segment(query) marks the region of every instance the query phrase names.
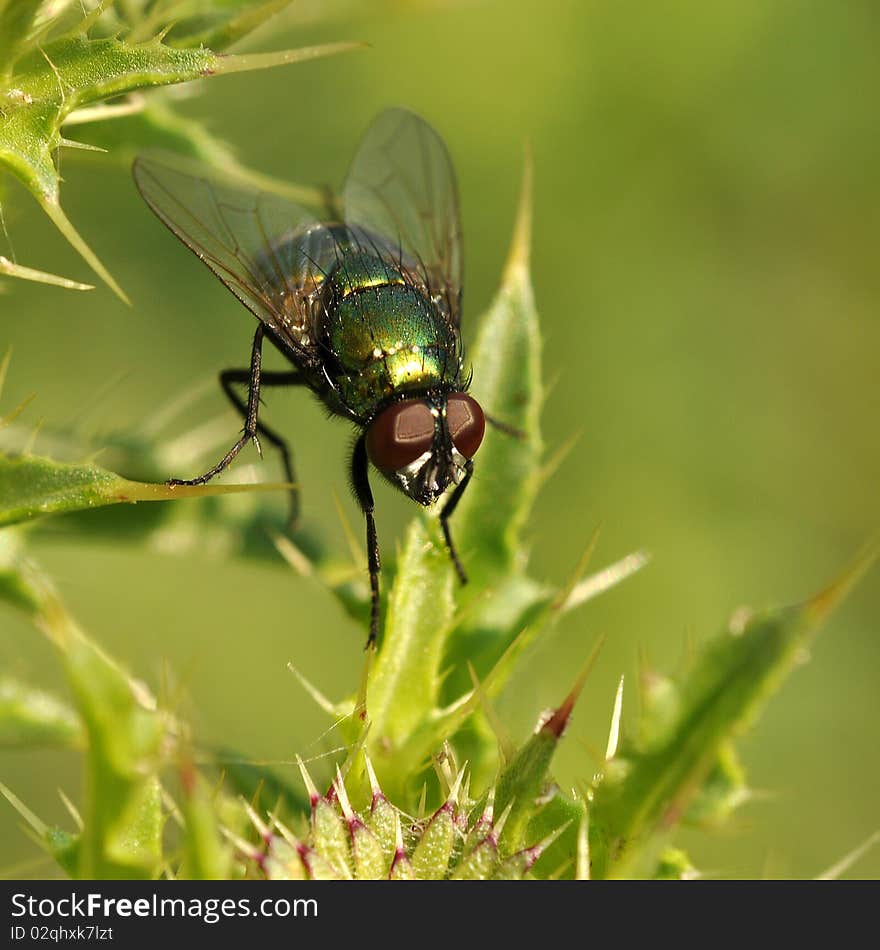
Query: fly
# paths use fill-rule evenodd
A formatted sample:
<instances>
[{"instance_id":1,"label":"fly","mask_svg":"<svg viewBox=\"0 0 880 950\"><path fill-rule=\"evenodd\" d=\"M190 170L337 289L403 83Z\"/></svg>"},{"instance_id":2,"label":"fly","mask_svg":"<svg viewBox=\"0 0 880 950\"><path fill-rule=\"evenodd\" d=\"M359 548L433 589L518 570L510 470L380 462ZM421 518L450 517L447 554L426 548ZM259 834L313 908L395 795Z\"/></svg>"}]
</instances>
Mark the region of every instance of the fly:
<instances>
[{"instance_id":1,"label":"fly","mask_svg":"<svg viewBox=\"0 0 880 950\"><path fill-rule=\"evenodd\" d=\"M205 264L258 320L248 368L223 370L220 387L245 419L241 436L213 467L194 479L170 479L172 485L202 485L226 469L250 439L259 447L260 436L279 450L288 480L295 483L292 455L285 439L260 419L260 393L264 386L306 386L333 414L352 421L358 431L350 459L351 482L366 525L371 604L368 646L378 635L380 558L369 475L370 465L413 501L429 507L450 490L439 517L448 551L461 583L467 579L450 534L449 521L470 481L487 420L480 406L469 393L460 334L462 273L460 214L455 176L445 143L425 121L405 110L383 112L369 128L355 156L333 215L325 218L277 196L238 187L182 161L139 157L132 168L137 188L153 212ZM262 371L262 347L267 340L289 360L290 371ZM298 488L291 491L291 521L295 524L299 507ZM249 386L246 401L234 388L242 384Z\"/></svg>"}]
</instances>

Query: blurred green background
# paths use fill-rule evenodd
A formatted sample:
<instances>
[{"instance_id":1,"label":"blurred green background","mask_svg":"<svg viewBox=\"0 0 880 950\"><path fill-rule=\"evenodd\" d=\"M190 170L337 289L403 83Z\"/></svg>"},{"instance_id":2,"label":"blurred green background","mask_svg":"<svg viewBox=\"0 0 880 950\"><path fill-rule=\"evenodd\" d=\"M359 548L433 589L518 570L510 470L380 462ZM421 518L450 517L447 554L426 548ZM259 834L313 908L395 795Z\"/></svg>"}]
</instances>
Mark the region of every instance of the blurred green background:
<instances>
[{"instance_id":1,"label":"blurred green background","mask_svg":"<svg viewBox=\"0 0 880 950\"><path fill-rule=\"evenodd\" d=\"M544 328L546 377L553 385L543 420L550 449L581 432L575 449L541 496L532 522L534 574L557 581L568 575L596 525L603 524L597 567L641 546L654 556L647 570L566 620L499 705L513 735L526 734L541 708L558 700L599 632L609 637L555 770L563 785L594 771L586 747L603 745L617 678L624 671L632 688L639 651L660 669L676 669L688 638L714 633L737 606L794 602L830 580L880 524L880 266L880 151L875 91L880 87L880 15L871 2L577 2L329 4L332 15L313 19L306 3L255 36L247 47L264 49L347 38L369 40L369 50L288 69L215 79L180 106L234 144L245 163L294 182L339 184L364 126L382 108L399 103L424 114L447 140L460 177L466 254L465 335L469 339L497 284L511 230L526 140L535 163L534 283ZM183 560L128 545L87 544L46 534L31 543L85 629L156 689L167 666L182 686L181 708L204 740L220 740L261 761L316 755L334 744L324 721L285 667L291 659L332 697L349 692L361 667L363 634L322 591L281 567L191 554ZM37 391L29 416L63 427L84 418L98 429L131 429L184 390L249 359L250 317L150 216L121 164L64 153L65 208L134 300L129 310L102 287L86 295L10 281L0 299L0 347L15 347L4 406ZM758 796L722 833L681 836L698 868L717 876L814 876L880 826L880 586L876 569L818 639L811 662L795 674L739 748ZM344 469L350 435L299 391L268 395L266 418L292 437L309 521L343 544L330 488L335 487L355 521ZM70 753L0 755L2 778L44 819L67 822L55 788L78 794L77 759ZM20 262L88 280L90 275L20 188L14 188L4 213ZM0 610L0 662L36 683L58 684L53 653L28 624L6 609ZM0 809L3 871L14 876L52 874L7 806ZM377 486L380 538L392 546L413 511L404 497ZM224 410L219 388L190 407L177 432ZM880 876L880 849L852 873ZM277 475L271 455L260 472Z\"/></svg>"}]
</instances>

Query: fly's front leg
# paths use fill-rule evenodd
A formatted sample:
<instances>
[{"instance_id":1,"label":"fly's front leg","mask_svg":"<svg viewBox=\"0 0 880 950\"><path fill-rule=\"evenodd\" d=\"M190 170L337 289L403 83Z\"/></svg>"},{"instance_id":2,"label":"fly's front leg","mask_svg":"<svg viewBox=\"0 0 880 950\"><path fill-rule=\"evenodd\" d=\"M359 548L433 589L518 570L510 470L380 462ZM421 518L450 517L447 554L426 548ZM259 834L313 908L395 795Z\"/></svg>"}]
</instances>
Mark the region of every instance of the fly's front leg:
<instances>
[{"instance_id":1,"label":"fly's front leg","mask_svg":"<svg viewBox=\"0 0 880 950\"><path fill-rule=\"evenodd\" d=\"M254 337L248 381L249 385L248 401L245 410L245 425L242 435L221 460L214 466L202 475L192 479L169 479L167 485L198 485L205 484L228 467L248 441L253 439L259 448L257 437L260 387L261 383L261 360L264 326L260 323Z\"/></svg>"},{"instance_id":2,"label":"fly's front leg","mask_svg":"<svg viewBox=\"0 0 880 950\"><path fill-rule=\"evenodd\" d=\"M258 419L255 430L279 450L287 481L293 485L289 492L290 500L289 523L291 529L295 528L299 515L299 487L296 483L295 472L290 449L286 440ZM249 383L252 377L251 369L228 369L220 373L220 384L231 403L247 418L248 406L233 388L234 384ZM306 385L304 381L297 371L274 372L261 372L259 379L260 387L275 386Z\"/></svg>"},{"instance_id":3,"label":"fly's front leg","mask_svg":"<svg viewBox=\"0 0 880 950\"><path fill-rule=\"evenodd\" d=\"M467 584L467 576L454 546L448 522L459 502L471 479L474 468L473 461L468 459L465 465L465 476L457 486L442 510L439 518L447 548L459 579L462 584Z\"/></svg>"},{"instance_id":4,"label":"fly's front leg","mask_svg":"<svg viewBox=\"0 0 880 950\"><path fill-rule=\"evenodd\" d=\"M360 507L366 519L367 551L371 593L371 601L370 624L367 648L376 643L378 634L380 602L379 595L380 555L374 517L374 502L368 475L368 459L365 443L365 436L361 435L355 444L351 460L351 472L352 484Z\"/></svg>"}]
</instances>

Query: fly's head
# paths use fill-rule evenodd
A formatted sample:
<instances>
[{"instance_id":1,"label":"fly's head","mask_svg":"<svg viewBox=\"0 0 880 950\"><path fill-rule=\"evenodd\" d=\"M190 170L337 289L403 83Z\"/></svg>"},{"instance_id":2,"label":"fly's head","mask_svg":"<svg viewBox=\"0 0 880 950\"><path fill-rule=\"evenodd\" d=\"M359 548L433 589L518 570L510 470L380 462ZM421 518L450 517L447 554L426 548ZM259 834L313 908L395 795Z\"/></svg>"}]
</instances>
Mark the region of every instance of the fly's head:
<instances>
[{"instance_id":1,"label":"fly's head","mask_svg":"<svg viewBox=\"0 0 880 950\"><path fill-rule=\"evenodd\" d=\"M451 484L458 483L465 474L467 464L479 449L485 430L485 417L478 403L466 393L453 393L436 397L407 398L390 404L377 415L367 430L366 447L370 460L391 482L413 500L424 506L431 506Z\"/></svg>"}]
</instances>

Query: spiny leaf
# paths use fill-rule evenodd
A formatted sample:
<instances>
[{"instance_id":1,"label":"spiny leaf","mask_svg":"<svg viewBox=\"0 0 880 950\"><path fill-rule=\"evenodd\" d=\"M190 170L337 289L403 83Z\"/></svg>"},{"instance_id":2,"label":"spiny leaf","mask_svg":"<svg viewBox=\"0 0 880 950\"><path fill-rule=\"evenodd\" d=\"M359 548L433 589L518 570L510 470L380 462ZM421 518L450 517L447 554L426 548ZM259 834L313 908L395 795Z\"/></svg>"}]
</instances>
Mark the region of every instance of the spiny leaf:
<instances>
[{"instance_id":1,"label":"spiny leaf","mask_svg":"<svg viewBox=\"0 0 880 950\"><path fill-rule=\"evenodd\" d=\"M543 397L541 374L541 339L529 271L531 228L531 161L526 158L517 221L501 287L482 322L472 354L474 377L472 391L486 413L502 427L489 425L475 462L474 479L457 508L453 525L457 547L469 576L469 584L458 596L468 605L446 647L446 665L452 670L443 690L446 703L468 688L467 663L472 664L479 677L484 679L516 636L532 624L552 599L552 590L525 574L523 530L540 482L542 445L539 420Z\"/></svg>"},{"instance_id":2,"label":"spiny leaf","mask_svg":"<svg viewBox=\"0 0 880 950\"><path fill-rule=\"evenodd\" d=\"M731 738L756 719L764 703L788 675L822 621L872 563L880 546L876 542L829 588L800 606L738 616L728 629L703 647L689 672L677 685L675 701L654 707L660 715L646 711L647 721L637 730L635 739L623 743L616 759L609 763L595 790L591 811L591 848L596 876L641 876L651 874L671 830L678 825L719 762Z\"/></svg>"},{"instance_id":3,"label":"spiny leaf","mask_svg":"<svg viewBox=\"0 0 880 950\"><path fill-rule=\"evenodd\" d=\"M587 879L579 876L589 871L589 847L584 844L583 833L588 827L588 805L581 795L564 793L560 788L552 787L546 796L541 808L532 816L524 836L525 840L540 840L557 829L564 827L565 831L554 841L540 857L534 868L536 876L542 877L561 866L565 867L564 878Z\"/></svg>"},{"instance_id":4,"label":"spiny leaf","mask_svg":"<svg viewBox=\"0 0 880 950\"><path fill-rule=\"evenodd\" d=\"M76 876L84 879L149 878L157 875L161 858L162 813L160 788L156 774L164 732L159 715L147 706L142 688L138 690L128 676L85 636L55 597L48 595L41 611L41 624L58 651L87 735L84 801L82 807L83 828L78 847Z\"/></svg>"},{"instance_id":5,"label":"spiny leaf","mask_svg":"<svg viewBox=\"0 0 880 950\"><path fill-rule=\"evenodd\" d=\"M69 465L34 456L14 458L0 455L0 526L25 522L39 515L74 511L127 502L162 501L239 492L276 490L285 486L269 484L235 485L171 486L130 481L94 465Z\"/></svg>"},{"instance_id":6,"label":"spiny leaf","mask_svg":"<svg viewBox=\"0 0 880 950\"><path fill-rule=\"evenodd\" d=\"M358 44L340 43L260 54L222 55L206 48L178 49L158 40L136 43L115 37L92 38L83 32L61 36L32 50L16 63L5 90L0 88L0 164L21 180L56 226L92 268L124 301L126 297L99 259L64 214L59 201L60 178L53 155L62 142L61 127L70 114L111 97L124 95L146 88L176 84L210 76L296 63L349 50Z\"/></svg>"},{"instance_id":7,"label":"spiny leaf","mask_svg":"<svg viewBox=\"0 0 880 950\"><path fill-rule=\"evenodd\" d=\"M226 558L238 556L276 561L280 555L286 558L285 538L276 544L286 526L285 502L280 492L271 498L265 491L246 491L241 487L236 494L225 492L206 503L197 505L110 505L99 509L92 505L65 513L64 531L83 537L135 543L180 556L198 549L203 555ZM41 427L38 444L59 468L52 480L54 487L63 487L66 462L100 456L102 472L125 472L129 481L150 481L199 468L226 448L233 422L225 416L211 424L213 432L205 434L203 426L167 443L157 442L156 432L148 428L102 433L100 440L61 428ZM368 605L365 573L331 551L312 527L306 524L292 538L303 553L302 560L313 568L317 577L332 588L350 614L362 622ZM0 416L0 473L4 470L2 451L17 459L32 459L26 447L33 442L34 431L22 424L4 426ZM54 519L38 519L29 523L51 531ZM10 489L3 489L0 475L0 517ZM33 472L28 466L20 467L21 482ZM18 484L14 493L26 496L25 484ZM175 490L166 498L190 497ZM96 467L79 464L75 469Z\"/></svg>"},{"instance_id":8,"label":"spiny leaf","mask_svg":"<svg viewBox=\"0 0 880 950\"><path fill-rule=\"evenodd\" d=\"M538 802L548 778L550 764L556 748L568 724L572 711L601 648L601 640L594 648L575 684L558 708L546 719L502 771L495 792L495 809L500 812L510 808L508 819L500 836L499 843L502 855L510 855L531 844L527 837L527 829L534 825L535 816L540 810ZM549 829L552 835L559 825ZM485 800L478 807L485 808ZM575 823L568 827L577 828Z\"/></svg>"},{"instance_id":9,"label":"spiny leaf","mask_svg":"<svg viewBox=\"0 0 880 950\"><path fill-rule=\"evenodd\" d=\"M182 837L183 861L178 877L199 880L221 880L229 877L230 852L219 836L217 812L210 789L204 778L197 773L190 763L184 762L181 768L183 791L182 814L184 820Z\"/></svg>"},{"instance_id":10,"label":"spiny leaf","mask_svg":"<svg viewBox=\"0 0 880 950\"><path fill-rule=\"evenodd\" d=\"M502 285L481 326L473 352L474 380L472 390L485 412L506 426L522 431L522 438L489 426L476 460L475 475L456 512L455 526L457 545L476 589L493 583L515 571L522 548L521 534L536 493L542 447L539 423L542 395L541 372L541 340L529 272L529 251L531 224L531 163L526 162L517 225Z\"/></svg>"},{"instance_id":11,"label":"spiny leaf","mask_svg":"<svg viewBox=\"0 0 880 950\"><path fill-rule=\"evenodd\" d=\"M209 75L216 64L217 56L207 50L176 50L158 42L131 45L118 39L91 39L83 35L62 37L31 53L19 64L11 80L17 92L11 102L8 97L0 123L0 159L36 196L57 204L59 177L52 157L62 123L71 112L104 99L147 87L182 82Z\"/></svg>"},{"instance_id":12,"label":"spiny leaf","mask_svg":"<svg viewBox=\"0 0 880 950\"><path fill-rule=\"evenodd\" d=\"M431 715L439 696L443 645L454 614L452 594L453 572L437 526L420 517L411 522L389 598L380 650L369 680L366 708L372 728L368 743L370 754L380 769L384 783L394 795L416 776L422 761L430 755L432 748L423 749L404 760L398 753L410 735Z\"/></svg>"}]
</instances>

